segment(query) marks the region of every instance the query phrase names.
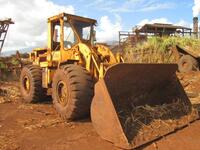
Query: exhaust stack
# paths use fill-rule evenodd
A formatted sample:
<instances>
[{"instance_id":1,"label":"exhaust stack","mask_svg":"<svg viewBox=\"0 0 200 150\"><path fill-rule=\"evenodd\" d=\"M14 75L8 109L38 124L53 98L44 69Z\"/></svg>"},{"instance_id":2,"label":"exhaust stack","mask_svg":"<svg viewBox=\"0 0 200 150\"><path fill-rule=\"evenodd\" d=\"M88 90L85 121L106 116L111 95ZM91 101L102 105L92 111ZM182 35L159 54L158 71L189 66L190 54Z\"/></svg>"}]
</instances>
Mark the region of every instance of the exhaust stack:
<instances>
[{"instance_id":1,"label":"exhaust stack","mask_svg":"<svg viewBox=\"0 0 200 150\"><path fill-rule=\"evenodd\" d=\"M196 38L198 38L198 17L194 17L193 20L193 31L195 35Z\"/></svg>"}]
</instances>

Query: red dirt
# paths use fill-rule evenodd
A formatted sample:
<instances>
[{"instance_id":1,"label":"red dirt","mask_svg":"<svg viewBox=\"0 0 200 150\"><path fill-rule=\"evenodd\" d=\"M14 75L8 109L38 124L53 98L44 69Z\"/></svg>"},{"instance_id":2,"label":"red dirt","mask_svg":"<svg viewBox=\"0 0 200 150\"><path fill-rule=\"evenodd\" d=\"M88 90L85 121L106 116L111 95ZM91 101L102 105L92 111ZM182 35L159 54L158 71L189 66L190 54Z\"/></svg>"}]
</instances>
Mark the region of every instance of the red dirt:
<instances>
[{"instance_id":1,"label":"red dirt","mask_svg":"<svg viewBox=\"0 0 200 150\"><path fill-rule=\"evenodd\" d=\"M113 149L112 144L104 141L98 136L92 126L90 120L83 120L82 122L70 123L63 123L50 104L25 105L20 103L15 104L13 103L8 103L4 104L0 104L0 149L4 150L11 149L34 150L39 149L43 150L45 149L49 150L62 149L97 149L101 150L105 147L109 149Z\"/></svg>"},{"instance_id":2,"label":"red dirt","mask_svg":"<svg viewBox=\"0 0 200 150\"><path fill-rule=\"evenodd\" d=\"M19 96L18 98L16 93L16 98L12 97L12 101L9 100L4 102L0 102L0 150L69 150L120 150L114 146L110 143L101 139L97 134L94 129L90 120L89 119L71 123L64 123L56 113L52 106L51 102L47 102L40 104L24 104ZM198 150L200 146L200 121L196 121L189 126L152 143L139 148L137 149L152 150L156 149L163 150L174 150L172 149L181 150ZM190 95L192 101L196 106L200 101L200 89L200 85L196 82L200 83L200 73L191 73L189 74L179 75L183 84L188 85L184 87ZM0 87L9 86L8 84L0 83ZM10 85L16 87L16 83Z\"/></svg>"}]
</instances>

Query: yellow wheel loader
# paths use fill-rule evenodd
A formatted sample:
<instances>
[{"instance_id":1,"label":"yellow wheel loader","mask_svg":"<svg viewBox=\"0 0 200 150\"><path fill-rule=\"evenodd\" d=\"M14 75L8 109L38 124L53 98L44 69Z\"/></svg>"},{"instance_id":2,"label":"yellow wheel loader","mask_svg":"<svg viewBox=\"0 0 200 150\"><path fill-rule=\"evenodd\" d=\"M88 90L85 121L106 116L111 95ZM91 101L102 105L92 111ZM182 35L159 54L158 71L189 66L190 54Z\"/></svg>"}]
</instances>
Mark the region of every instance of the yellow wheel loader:
<instances>
[{"instance_id":1,"label":"yellow wheel loader","mask_svg":"<svg viewBox=\"0 0 200 150\"><path fill-rule=\"evenodd\" d=\"M52 95L53 100L53 104L59 115L66 120L75 120L86 117L90 113L93 125L97 132L102 138L115 144L116 146L127 149L131 149L156 139L173 131L184 126L198 117L197 112L192 109L191 104L186 95L176 76L177 65L173 64L131 64L123 62L123 58L119 55L114 55L108 47L99 44L95 44L95 30L96 20L63 13L48 19L48 43L47 48L42 48L34 49L30 55L32 65L25 66L21 72L20 80L21 92L23 99L27 102L39 102L44 100L47 95Z\"/></svg>"}]
</instances>

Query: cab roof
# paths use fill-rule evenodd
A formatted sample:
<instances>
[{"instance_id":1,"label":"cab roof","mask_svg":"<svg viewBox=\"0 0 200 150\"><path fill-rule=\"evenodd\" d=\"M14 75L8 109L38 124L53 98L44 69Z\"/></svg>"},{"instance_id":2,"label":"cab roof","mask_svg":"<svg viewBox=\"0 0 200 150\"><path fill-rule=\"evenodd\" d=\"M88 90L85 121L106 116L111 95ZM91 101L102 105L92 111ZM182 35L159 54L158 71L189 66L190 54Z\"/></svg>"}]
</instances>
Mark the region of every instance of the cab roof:
<instances>
[{"instance_id":1,"label":"cab roof","mask_svg":"<svg viewBox=\"0 0 200 150\"><path fill-rule=\"evenodd\" d=\"M51 21L55 21L61 18L66 17L67 17L67 19L71 20L69 19L79 20L85 22L96 24L98 22L94 19L88 18L74 15L66 13L63 13L59 14L55 16L48 18L48 22Z\"/></svg>"}]
</instances>

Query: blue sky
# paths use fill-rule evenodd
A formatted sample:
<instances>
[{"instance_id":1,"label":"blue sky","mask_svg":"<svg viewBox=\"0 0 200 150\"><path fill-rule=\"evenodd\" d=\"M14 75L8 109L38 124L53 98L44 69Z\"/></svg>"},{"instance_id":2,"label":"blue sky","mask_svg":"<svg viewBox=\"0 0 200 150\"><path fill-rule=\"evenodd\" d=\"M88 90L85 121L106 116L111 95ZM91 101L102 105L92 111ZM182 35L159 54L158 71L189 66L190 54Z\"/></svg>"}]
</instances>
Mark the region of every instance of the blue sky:
<instances>
[{"instance_id":1,"label":"blue sky","mask_svg":"<svg viewBox=\"0 0 200 150\"><path fill-rule=\"evenodd\" d=\"M120 16L122 21L122 26L123 30L127 30L130 29L141 21L145 19L152 20L159 18L165 18L169 21L173 23L177 23L181 20L183 20L188 23L192 23L192 8L194 4L194 0L72 0L53 0L54 2L59 4L62 5L71 5L74 7L75 11L76 14L91 17L96 19L99 21L102 16L108 16L111 21L115 21L116 17L116 16Z\"/></svg>"}]
</instances>

